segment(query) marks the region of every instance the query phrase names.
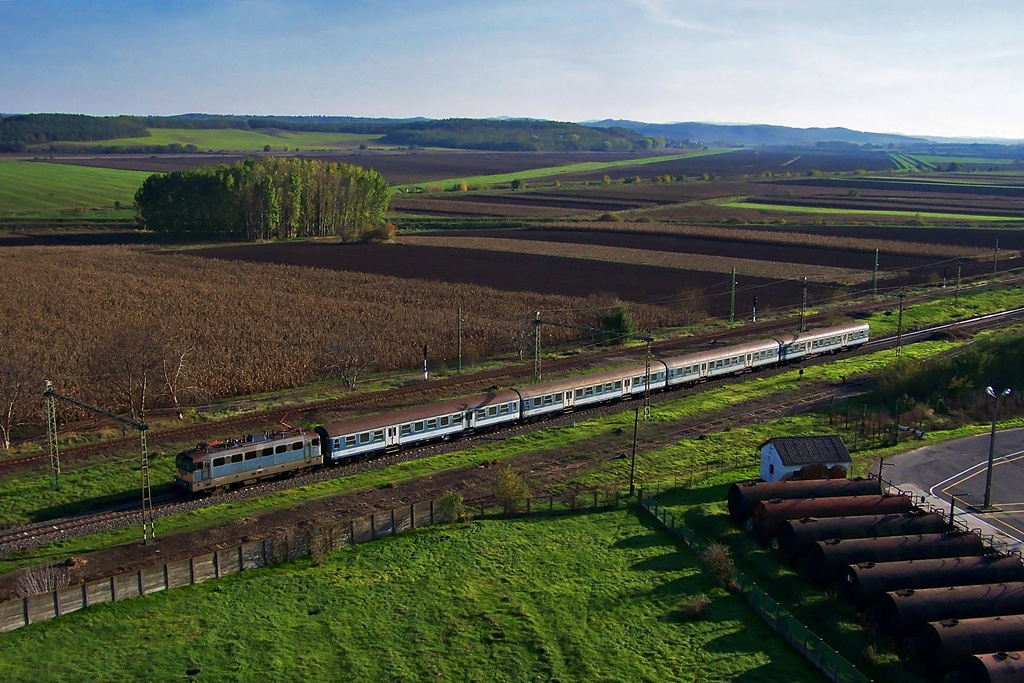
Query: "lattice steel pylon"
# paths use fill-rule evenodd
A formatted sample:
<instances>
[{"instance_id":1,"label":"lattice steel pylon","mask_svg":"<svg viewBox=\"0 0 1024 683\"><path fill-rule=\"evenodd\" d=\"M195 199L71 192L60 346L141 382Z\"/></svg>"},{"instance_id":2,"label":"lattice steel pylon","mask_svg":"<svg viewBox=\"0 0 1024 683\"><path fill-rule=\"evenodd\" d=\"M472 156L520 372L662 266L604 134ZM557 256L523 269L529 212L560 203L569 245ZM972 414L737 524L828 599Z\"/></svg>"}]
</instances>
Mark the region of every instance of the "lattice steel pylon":
<instances>
[{"instance_id":1,"label":"lattice steel pylon","mask_svg":"<svg viewBox=\"0 0 1024 683\"><path fill-rule=\"evenodd\" d=\"M155 530L150 482L146 433L148 428L144 421L137 421L120 416L61 394L53 390L51 381L46 381L44 396L47 418L48 438L51 450L51 476L56 486L59 482L59 455L57 449L57 426L54 399L58 399L84 409L104 416L136 429L140 432L141 448L142 510L143 541L147 543L155 539Z\"/></svg>"},{"instance_id":2,"label":"lattice steel pylon","mask_svg":"<svg viewBox=\"0 0 1024 683\"><path fill-rule=\"evenodd\" d=\"M50 461L50 474L51 486L54 491L60 491L60 470L59 447L57 439L57 422L56 411L53 398L51 394L52 384L50 380L46 380L44 392L44 410L46 421Z\"/></svg>"}]
</instances>

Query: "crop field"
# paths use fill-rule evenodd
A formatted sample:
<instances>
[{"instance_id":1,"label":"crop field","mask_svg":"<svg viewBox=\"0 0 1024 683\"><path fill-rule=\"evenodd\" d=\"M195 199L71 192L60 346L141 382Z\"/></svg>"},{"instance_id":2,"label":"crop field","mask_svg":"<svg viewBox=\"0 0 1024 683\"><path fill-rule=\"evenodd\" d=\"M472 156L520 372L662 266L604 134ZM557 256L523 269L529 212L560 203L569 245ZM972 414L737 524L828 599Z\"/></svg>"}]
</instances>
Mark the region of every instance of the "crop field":
<instances>
[{"instance_id":1,"label":"crop field","mask_svg":"<svg viewBox=\"0 0 1024 683\"><path fill-rule=\"evenodd\" d=\"M714 586L691 554L625 510L568 517L473 522L467 526L422 530L331 554L321 567L302 562L247 572L216 582L94 608L4 635L0 669L6 681L81 680L293 680L556 680L759 681L785 683L821 680L816 672L748 609L741 599ZM710 597L708 617L693 619L683 614L681 602L696 594Z\"/></svg>"},{"instance_id":2,"label":"crop field","mask_svg":"<svg viewBox=\"0 0 1024 683\"><path fill-rule=\"evenodd\" d=\"M289 149L330 148L348 148L377 139L379 135L344 133L328 133L282 130L269 128L258 130L218 129L188 129L150 128L150 136L135 138L121 138L117 140L59 143L68 148L101 146L106 144L124 147L179 144L183 145L194 145L201 150L222 151L263 151L266 144L277 150Z\"/></svg>"},{"instance_id":3,"label":"crop field","mask_svg":"<svg viewBox=\"0 0 1024 683\"><path fill-rule=\"evenodd\" d=\"M127 218L132 218L135 191L148 174L132 171L78 167L59 164L37 162L2 160L0 164L0 217L62 214L79 215L95 212ZM125 209L119 214L115 214L115 201Z\"/></svg>"},{"instance_id":4,"label":"crop field","mask_svg":"<svg viewBox=\"0 0 1024 683\"><path fill-rule=\"evenodd\" d=\"M133 247L93 246L89 247L0 247L0 287L5 293L0 330L5 365L32 378L49 377L64 392L95 403L126 410L136 398L114 380L94 383L88 377L110 377L119 363L148 368L155 382L165 366L187 368L178 389L193 399L246 395L324 380L339 362L359 363L382 371L417 367L423 343L429 343L435 368L457 357L454 324L458 307L464 311L463 353L466 360L512 353L534 310L582 310L580 321L595 326L611 304L610 299L534 294L522 290L452 284L268 264L261 266L176 252L149 253ZM293 245L334 259L339 254L360 254L367 245L323 245ZM635 313L642 322L660 327L670 314L662 308L637 306ZM158 402L167 405L172 387L160 385ZM40 409L37 400L28 404L32 413Z\"/></svg>"}]
</instances>

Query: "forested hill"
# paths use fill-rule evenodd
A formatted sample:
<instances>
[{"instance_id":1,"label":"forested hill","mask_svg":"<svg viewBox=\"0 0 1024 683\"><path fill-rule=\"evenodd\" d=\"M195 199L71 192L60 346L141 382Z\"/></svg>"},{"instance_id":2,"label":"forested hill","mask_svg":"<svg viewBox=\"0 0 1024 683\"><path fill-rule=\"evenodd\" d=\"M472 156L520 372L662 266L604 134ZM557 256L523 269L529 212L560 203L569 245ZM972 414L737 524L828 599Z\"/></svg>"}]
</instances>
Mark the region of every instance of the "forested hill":
<instances>
[{"instance_id":1,"label":"forested hill","mask_svg":"<svg viewBox=\"0 0 1024 683\"><path fill-rule=\"evenodd\" d=\"M608 119L585 123L598 128L614 126L629 129L641 135L660 136L672 142L687 141L693 143L752 146L797 146L816 145L823 142L839 142L877 145L921 143L929 142L925 138L891 134L864 132L841 128L796 128L783 126L754 124L730 125L691 122L683 123L655 124L633 121Z\"/></svg>"},{"instance_id":2,"label":"forested hill","mask_svg":"<svg viewBox=\"0 0 1024 683\"><path fill-rule=\"evenodd\" d=\"M511 151L628 151L636 149L650 149L664 146L664 139L646 136L621 128L593 128L577 124L530 120L508 120L448 119L414 123L386 133L381 139L384 144L411 145L460 149L477 149Z\"/></svg>"},{"instance_id":3,"label":"forested hill","mask_svg":"<svg viewBox=\"0 0 1024 683\"><path fill-rule=\"evenodd\" d=\"M147 127L139 118L125 116L111 117L98 117L70 114L29 114L4 117L0 116L0 143L7 145L27 145L59 141L91 141L148 136Z\"/></svg>"},{"instance_id":4,"label":"forested hill","mask_svg":"<svg viewBox=\"0 0 1024 683\"><path fill-rule=\"evenodd\" d=\"M445 120L299 116L252 117L193 114L165 117L97 117L61 114L28 114L0 118L0 152L25 152L37 145L54 142L112 141L149 136L149 128L186 129L223 129L256 130L273 128L278 130L369 134L381 135L384 144L461 149L540 151L584 150L589 151L624 151L661 147L665 142L655 136L644 135L622 128L601 129L577 124L535 120L451 119Z\"/></svg>"}]
</instances>

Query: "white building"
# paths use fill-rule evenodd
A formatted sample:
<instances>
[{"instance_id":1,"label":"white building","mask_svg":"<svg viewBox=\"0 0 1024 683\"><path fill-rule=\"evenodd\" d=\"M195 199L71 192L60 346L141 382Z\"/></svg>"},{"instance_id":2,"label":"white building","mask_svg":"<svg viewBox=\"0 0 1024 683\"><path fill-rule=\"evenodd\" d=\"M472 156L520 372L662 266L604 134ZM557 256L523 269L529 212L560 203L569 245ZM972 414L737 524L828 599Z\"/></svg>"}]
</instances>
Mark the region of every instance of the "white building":
<instances>
[{"instance_id":1,"label":"white building","mask_svg":"<svg viewBox=\"0 0 1024 683\"><path fill-rule=\"evenodd\" d=\"M760 445L761 458L760 477L767 482L795 479L817 479L846 478L852 458L839 436L826 436L800 437L775 437Z\"/></svg>"}]
</instances>

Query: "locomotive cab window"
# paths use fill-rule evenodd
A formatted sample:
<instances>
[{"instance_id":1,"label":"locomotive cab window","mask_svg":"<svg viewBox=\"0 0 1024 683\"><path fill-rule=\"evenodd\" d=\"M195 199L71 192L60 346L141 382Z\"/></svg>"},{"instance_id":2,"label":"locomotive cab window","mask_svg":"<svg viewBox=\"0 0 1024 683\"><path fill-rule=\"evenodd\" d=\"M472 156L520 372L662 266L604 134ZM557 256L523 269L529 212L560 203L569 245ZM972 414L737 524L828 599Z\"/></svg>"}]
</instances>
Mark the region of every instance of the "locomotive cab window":
<instances>
[{"instance_id":1,"label":"locomotive cab window","mask_svg":"<svg viewBox=\"0 0 1024 683\"><path fill-rule=\"evenodd\" d=\"M302 450L303 448L303 442L299 441L297 442L293 442L291 446L292 451L293 450Z\"/></svg>"},{"instance_id":2,"label":"locomotive cab window","mask_svg":"<svg viewBox=\"0 0 1024 683\"><path fill-rule=\"evenodd\" d=\"M264 448L261 452L261 457L264 457L273 455L273 449L271 448Z\"/></svg>"},{"instance_id":3,"label":"locomotive cab window","mask_svg":"<svg viewBox=\"0 0 1024 683\"><path fill-rule=\"evenodd\" d=\"M256 451L249 451L244 454L244 461L248 461L256 459L257 455Z\"/></svg>"},{"instance_id":4,"label":"locomotive cab window","mask_svg":"<svg viewBox=\"0 0 1024 683\"><path fill-rule=\"evenodd\" d=\"M231 462L234 463L242 462L243 458L243 454L241 453L236 453L231 456Z\"/></svg>"},{"instance_id":5,"label":"locomotive cab window","mask_svg":"<svg viewBox=\"0 0 1024 683\"><path fill-rule=\"evenodd\" d=\"M279 454L281 453L285 453L288 449L288 445L286 444L282 444L275 447L275 453Z\"/></svg>"},{"instance_id":6,"label":"locomotive cab window","mask_svg":"<svg viewBox=\"0 0 1024 683\"><path fill-rule=\"evenodd\" d=\"M223 457L213 458L213 467L219 467L224 465L225 463L225 458Z\"/></svg>"}]
</instances>

